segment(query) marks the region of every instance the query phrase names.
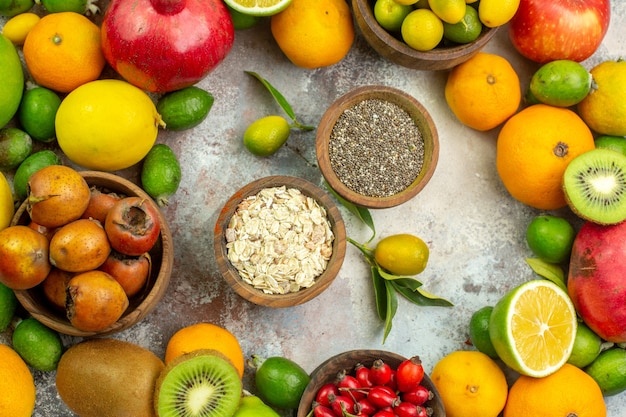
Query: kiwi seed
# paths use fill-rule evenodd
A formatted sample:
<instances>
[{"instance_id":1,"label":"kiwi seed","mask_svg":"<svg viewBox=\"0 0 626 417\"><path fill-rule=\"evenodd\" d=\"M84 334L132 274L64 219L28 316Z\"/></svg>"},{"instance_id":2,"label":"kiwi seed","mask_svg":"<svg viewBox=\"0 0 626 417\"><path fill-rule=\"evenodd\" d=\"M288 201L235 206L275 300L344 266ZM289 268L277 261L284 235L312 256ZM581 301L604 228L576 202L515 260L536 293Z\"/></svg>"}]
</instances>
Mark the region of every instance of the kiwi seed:
<instances>
[{"instance_id":1,"label":"kiwi seed","mask_svg":"<svg viewBox=\"0 0 626 417\"><path fill-rule=\"evenodd\" d=\"M161 374L156 384L155 397L155 407L159 417L229 417L233 415L238 407L242 391L242 382L236 369L224 356L213 350L201 349L183 355L170 362Z\"/></svg>"},{"instance_id":2,"label":"kiwi seed","mask_svg":"<svg viewBox=\"0 0 626 417\"><path fill-rule=\"evenodd\" d=\"M565 171L563 181L564 190L567 202L573 212L583 219L600 224L616 224L626 219L626 155L620 153L613 150L597 148L579 155L570 162Z\"/></svg>"}]
</instances>

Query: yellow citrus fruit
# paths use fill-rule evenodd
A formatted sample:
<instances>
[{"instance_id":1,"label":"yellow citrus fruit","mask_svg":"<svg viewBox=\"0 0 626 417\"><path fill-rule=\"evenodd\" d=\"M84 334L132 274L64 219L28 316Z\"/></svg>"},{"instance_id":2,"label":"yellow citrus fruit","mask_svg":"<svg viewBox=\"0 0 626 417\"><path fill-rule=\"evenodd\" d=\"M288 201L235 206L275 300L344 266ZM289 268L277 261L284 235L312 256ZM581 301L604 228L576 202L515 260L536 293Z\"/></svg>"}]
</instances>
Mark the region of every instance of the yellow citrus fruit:
<instances>
[{"instance_id":1,"label":"yellow citrus fruit","mask_svg":"<svg viewBox=\"0 0 626 417\"><path fill-rule=\"evenodd\" d=\"M580 369L570 364L566 364L553 374L543 378L534 378L521 375L511 387L506 405L502 417L555 416L598 417L607 416L606 406L600 388L593 378Z\"/></svg>"},{"instance_id":2,"label":"yellow citrus fruit","mask_svg":"<svg viewBox=\"0 0 626 417\"><path fill-rule=\"evenodd\" d=\"M599 64L590 70L594 83L590 92L578 105L578 111L583 120L589 125L591 129L603 135L626 136L626 102L624 95L626 88L626 61L619 60L617 61L606 61Z\"/></svg>"},{"instance_id":3,"label":"yellow citrus fruit","mask_svg":"<svg viewBox=\"0 0 626 417\"><path fill-rule=\"evenodd\" d=\"M504 407L507 397L508 387L505 375L495 361L485 354L477 351L458 351L451 352L436 363L430 376L442 399L447 417L497 417Z\"/></svg>"},{"instance_id":4,"label":"yellow citrus fruit","mask_svg":"<svg viewBox=\"0 0 626 417\"><path fill-rule=\"evenodd\" d=\"M479 18L484 25L491 28L501 26L510 21L517 11L521 0L481 0L478 6Z\"/></svg>"},{"instance_id":5,"label":"yellow citrus fruit","mask_svg":"<svg viewBox=\"0 0 626 417\"><path fill-rule=\"evenodd\" d=\"M514 198L527 205L541 210L554 210L567 206L563 189L563 175L569 162L577 156L595 147L592 133L580 117L569 109L538 104L526 108L511 117L503 126L499 133L497 141L496 160L497 171L505 187Z\"/></svg>"},{"instance_id":6,"label":"yellow citrus fruit","mask_svg":"<svg viewBox=\"0 0 626 417\"><path fill-rule=\"evenodd\" d=\"M105 64L105 59L101 48L99 27L83 15L74 12L48 13L31 29L26 38L23 47L24 59L27 67L34 80L40 85L59 92L69 92L81 85L98 78Z\"/></svg>"},{"instance_id":7,"label":"yellow citrus fruit","mask_svg":"<svg viewBox=\"0 0 626 417\"><path fill-rule=\"evenodd\" d=\"M492 53L480 52L467 61L458 65L451 70L448 76L445 87L445 97L449 107L460 122L476 130L485 131L495 128L504 122L518 110L521 100L521 89L519 77L514 69L506 58Z\"/></svg>"},{"instance_id":8,"label":"yellow citrus fruit","mask_svg":"<svg viewBox=\"0 0 626 417\"><path fill-rule=\"evenodd\" d=\"M4 174L0 172L0 230L4 229L10 225L12 218L14 214L14 204L12 191L10 186Z\"/></svg>"},{"instance_id":9,"label":"yellow citrus fruit","mask_svg":"<svg viewBox=\"0 0 626 417\"><path fill-rule=\"evenodd\" d=\"M566 291L551 281L542 279L534 279L517 286L502 297L495 305L490 318L489 329L490 338L498 355L507 366L523 375L539 378L555 372L567 361L572 351L576 335L577 323L576 311Z\"/></svg>"},{"instance_id":10,"label":"yellow citrus fruit","mask_svg":"<svg viewBox=\"0 0 626 417\"><path fill-rule=\"evenodd\" d=\"M291 4L283 11L271 17L271 32L279 47L291 62L297 66L311 69L334 65L343 59L351 48L355 35L351 11L345 0L292 0Z\"/></svg>"},{"instance_id":11,"label":"yellow citrus fruit","mask_svg":"<svg viewBox=\"0 0 626 417\"><path fill-rule=\"evenodd\" d=\"M286 119L280 116L273 115L261 118L250 124L244 133L243 138L244 146L253 154L259 156L268 156L273 154L278 151L287 140L290 134L290 126Z\"/></svg>"},{"instance_id":12,"label":"yellow citrus fruit","mask_svg":"<svg viewBox=\"0 0 626 417\"><path fill-rule=\"evenodd\" d=\"M2 30L2 34L8 38L15 45L22 45L31 29L39 22L40 16L34 13L27 12L16 15L8 20Z\"/></svg>"},{"instance_id":13,"label":"yellow citrus fruit","mask_svg":"<svg viewBox=\"0 0 626 417\"><path fill-rule=\"evenodd\" d=\"M236 11L245 15L256 16L270 16L280 12L289 6L292 0L266 0L262 1L254 0L225 0L225 2L228 6Z\"/></svg>"},{"instance_id":14,"label":"yellow citrus fruit","mask_svg":"<svg viewBox=\"0 0 626 417\"><path fill-rule=\"evenodd\" d=\"M433 12L429 9L416 9L407 15L404 19L401 26L401 35L404 42L413 49L420 51L428 51L433 49L440 43L443 38L444 28L441 19Z\"/></svg>"},{"instance_id":15,"label":"yellow citrus fruit","mask_svg":"<svg viewBox=\"0 0 626 417\"><path fill-rule=\"evenodd\" d=\"M423 240L416 236L409 234L397 234L386 237L379 241L375 249L374 255L378 264L385 269L395 275L415 275L421 273L426 267L429 256L429 248Z\"/></svg>"},{"instance_id":16,"label":"yellow citrus fruit","mask_svg":"<svg viewBox=\"0 0 626 417\"><path fill-rule=\"evenodd\" d=\"M240 376L243 377L244 367L244 357L238 339L228 330L220 326L214 324L202 322L187 326L180 329L171 337L167 344L165 356L166 365L176 358L190 352L201 349L212 349L220 352L228 358L237 370Z\"/></svg>"},{"instance_id":17,"label":"yellow citrus fruit","mask_svg":"<svg viewBox=\"0 0 626 417\"><path fill-rule=\"evenodd\" d=\"M417 3L418 3L419 0L392 0L395 1L397 4L402 5L413 5Z\"/></svg>"},{"instance_id":18,"label":"yellow citrus fruit","mask_svg":"<svg viewBox=\"0 0 626 417\"><path fill-rule=\"evenodd\" d=\"M462 20L466 11L466 5L465 0L429 0L430 9L443 21L450 24L456 24Z\"/></svg>"},{"instance_id":19,"label":"yellow citrus fruit","mask_svg":"<svg viewBox=\"0 0 626 417\"><path fill-rule=\"evenodd\" d=\"M31 417L35 406L36 392L33 377L27 365L17 353L11 348L4 344L0 344L0 380L0 390L2 394L0 397L0 415L4 416L19 417Z\"/></svg>"},{"instance_id":20,"label":"yellow citrus fruit","mask_svg":"<svg viewBox=\"0 0 626 417\"><path fill-rule=\"evenodd\" d=\"M58 144L67 157L75 163L86 168L105 171L113 171L128 168L143 159L153 146L158 133L158 126L163 123L153 101L145 92L125 81L110 79L89 82L75 89L63 99L56 115L55 123Z\"/></svg>"}]
</instances>

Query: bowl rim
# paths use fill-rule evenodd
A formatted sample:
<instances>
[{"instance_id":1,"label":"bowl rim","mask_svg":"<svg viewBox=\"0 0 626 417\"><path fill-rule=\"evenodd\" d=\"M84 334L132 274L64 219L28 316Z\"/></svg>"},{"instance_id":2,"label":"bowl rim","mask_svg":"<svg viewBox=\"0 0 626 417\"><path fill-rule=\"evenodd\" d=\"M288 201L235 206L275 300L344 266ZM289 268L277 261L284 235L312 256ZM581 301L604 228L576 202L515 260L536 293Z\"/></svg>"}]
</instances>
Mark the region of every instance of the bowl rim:
<instances>
[{"instance_id":1,"label":"bowl rim","mask_svg":"<svg viewBox=\"0 0 626 417\"><path fill-rule=\"evenodd\" d=\"M329 195L319 187L311 182L299 177L284 175L272 175L257 179L243 186L230 197L221 210L216 221L214 231L214 254L218 268L225 280L234 291L246 300L256 304L271 307L290 307L304 303L316 297L330 286L342 266L346 251L346 231L344 221L338 208ZM243 281L235 267L228 261L224 232L239 203L245 198L258 193L261 189L283 185L289 188L297 188L304 194L313 198L324 207L335 237L332 244L333 252L327 267L321 275L317 277L315 285L295 292L284 294L266 294Z\"/></svg>"},{"instance_id":2,"label":"bowl rim","mask_svg":"<svg viewBox=\"0 0 626 417\"><path fill-rule=\"evenodd\" d=\"M429 112L415 97L397 88L381 85L363 85L347 92L334 101L323 115L318 125L316 136L316 155L320 171L332 189L345 199L354 204L367 208L378 209L394 207L409 200L419 193L428 183L432 177L437 167L439 155L439 142L437 128ZM334 172L331 165L329 153L329 146L331 134L337 120L345 110L364 100L378 98L389 101L404 109L417 123L416 118L428 129L420 129L424 143L424 162L422 168L413 183L404 190L394 195L383 197L372 197L357 193L345 185Z\"/></svg>"},{"instance_id":3,"label":"bowl rim","mask_svg":"<svg viewBox=\"0 0 626 417\"><path fill-rule=\"evenodd\" d=\"M87 181L89 186L112 188L110 183L114 181L119 188L111 191L120 192L127 195L133 193L145 199L155 206L160 225L160 235L155 247L149 252L154 260L154 252L160 252L161 265L154 277L152 286L146 293L146 288L138 294L131 298L129 307L117 321L107 328L101 331L85 331L75 328L61 313L54 310L52 306L43 308L31 294L31 291L37 291L37 286L30 289L15 291L16 296L21 305L35 318L43 324L63 334L80 337L103 336L119 332L128 328L140 321L152 311L164 295L169 285L174 261L174 252L172 235L164 215L156 204L146 192L130 180L111 173L98 171L78 171ZM12 219L11 225L22 224L23 219L28 215L25 208L26 200L20 204Z\"/></svg>"}]
</instances>

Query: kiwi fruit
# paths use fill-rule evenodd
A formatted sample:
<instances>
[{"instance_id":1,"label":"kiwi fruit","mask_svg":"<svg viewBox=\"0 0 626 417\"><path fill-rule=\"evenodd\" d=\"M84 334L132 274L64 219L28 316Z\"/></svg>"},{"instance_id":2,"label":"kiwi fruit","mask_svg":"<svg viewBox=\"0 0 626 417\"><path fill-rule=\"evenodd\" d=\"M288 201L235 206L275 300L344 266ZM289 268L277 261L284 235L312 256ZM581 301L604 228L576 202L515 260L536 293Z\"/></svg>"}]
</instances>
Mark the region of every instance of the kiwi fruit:
<instances>
[{"instance_id":1,"label":"kiwi fruit","mask_svg":"<svg viewBox=\"0 0 626 417\"><path fill-rule=\"evenodd\" d=\"M615 224L626 220L626 155L610 149L596 148L578 156L569 163L564 173L563 186L567 203L574 213L585 220L604 225Z\"/></svg>"},{"instance_id":2,"label":"kiwi fruit","mask_svg":"<svg viewBox=\"0 0 626 417\"><path fill-rule=\"evenodd\" d=\"M242 382L236 369L228 359L218 351L210 349L199 349L180 356L168 363L156 382L154 401L154 406L159 417L231 417L238 408L242 393Z\"/></svg>"}]
</instances>

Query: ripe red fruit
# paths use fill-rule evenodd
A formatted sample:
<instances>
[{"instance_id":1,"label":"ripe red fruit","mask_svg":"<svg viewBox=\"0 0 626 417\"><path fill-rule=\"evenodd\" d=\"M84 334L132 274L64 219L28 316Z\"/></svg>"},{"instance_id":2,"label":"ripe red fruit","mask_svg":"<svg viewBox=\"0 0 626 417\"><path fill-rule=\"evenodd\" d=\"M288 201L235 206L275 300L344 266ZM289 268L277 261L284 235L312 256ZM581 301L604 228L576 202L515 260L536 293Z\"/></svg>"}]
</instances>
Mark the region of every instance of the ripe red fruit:
<instances>
[{"instance_id":1,"label":"ripe red fruit","mask_svg":"<svg viewBox=\"0 0 626 417\"><path fill-rule=\"evenodd\" d=\"M315 406L314 405L313 412L314 417L336 417L334 413L328 406L324 406L324 405L319 404Z\"/></svg>"},{"instance_id":2,"label":"ripe red fruit","mask_svg":"<svg viewBox=\"0 0 626 417\"><path fill-rule=\"evenodd\" d=\"M366 398L361 398L356 402L355 406L355 410L356 414L361 415L369 415L367 416L374 414L377 410L377 408Z\"/></svg>"},{"instance_id":3,"label":"ripe red fruit","mask_svg":"<svg viewBox=\"0 0 626 417\"><path fill-rule=\"evenodd\" d=\"M370 377L370 369L360 363L355 366L355 377L359 382L362 387L371 387L374 385Z\"/></svg>"},{"instance_id":4,"label":"ripe red fruit","mask_svg":"<svg viewBox=\"0 0 626 417\"><path fill-rule=\"evenodd\" d=\"M344 411L351 414L354 412L354 407L355 403L353 399L346 395L337 395L339 396L332 397L330 406L334 414L338 417L344 417Z\"/></svg>"},{"instance_id":5,"label":"ripe red fruit","mask_svg":"<svg viewBox=\"0 0 626 417\"><path fill-rule=\"evenodd\" d=\"M353 376L348 374L344 371L338 372L336 384L339 390L340 394L345 395L349 395L356 400L362 398L366 395L361 391L362 387L358 380Z\"/></svg>"},{"instance_id":6,"label":"ripe red fruit","mask_svg":"<svg viewBox=\"0 0 626 417\"><path fill-rule=\"evenodd\" d=\"M418 387L422 382L424 375L424 370L420 359L417 355L404 361L398 366L396 373L396 381L398 390L402 392L408 392Z\"/></svg>"},{"instance_id":7,"label":"ripe red fruit","mask_svg":"<svg viewBox=\"0 0 626 417\"><path fill-rule=\"evenodd\" d=\"M104 227L112 248L123 254L133 256L138 256L150 251L159 238L160 232L160 223L158 215L158 209L155 204L140 197L133 196L122 199L115 203L108 213L105 222Z\"/></svg>"},{"instance_id":8,"label":"ripe red fruit","mask_svg":"<svg viewBox=\"0 0 626 417\"><path fill-rule=\"evenodd\" d=\"M411 403L415 405L422 405L427 401L433 398L433 393L422 385L420 385L413 390L402 393L401 397L403 401Z\"/></svg>"},{"instance_id":9,"label":"ripe red fruit","mask_svg":"<svg viewBox=\"0 0 626 417\"><path fill-rule=\"evenodd\" d=\"M392 410L388 409L384 409L386 410L381 410L375 413L372 417L396 417L395 413Z\"/></svg>"},{"instance_id":10,"label":"ripe red fruit","mask_svg":"<svg viewBox=\"0 0 626 417\"><path fill-rule=\"evenodd\" d=\"M394 407L399 404L401 400L391 388L384 386L375 386L369 390L367 394L367 399L375 406L379 408Z\"/></svg>"},{"instance_id":11,"label":"ripe red fruit","mask_svg":"<svg viewBox=\"0 0 626 417\"><path fill-rule=\"evenodd\" d=\"M337 385L334 383L327 383L320 388L316 394L315 401L316 403L327 407L330 406L330 398L335 397L339 395L339 391Z\"/></svg>"},{"instance_id":12,"label":"ripe red fruit","mask_svg":"<svg viewBox=\"0 0 626 417\"><path fill-rule=\"evenodd\" d=\"M393 408L393 412L399 417L418 417L418 407L421 408L421 407L408 402L402 402Z\"/></svg>"},{"instance_id":13,"label":"ripe red fruit","mask_svg":"<svg viewBox=\"0 0 626 417\"><path fill-rule=\"evenodd\" d=\"M376 359L373 363L370 369L370 379L373 384L378 385L383 385L387 384L390 380L392 371L390 366L381 359Z\"/></svg>"}]
</instances>

